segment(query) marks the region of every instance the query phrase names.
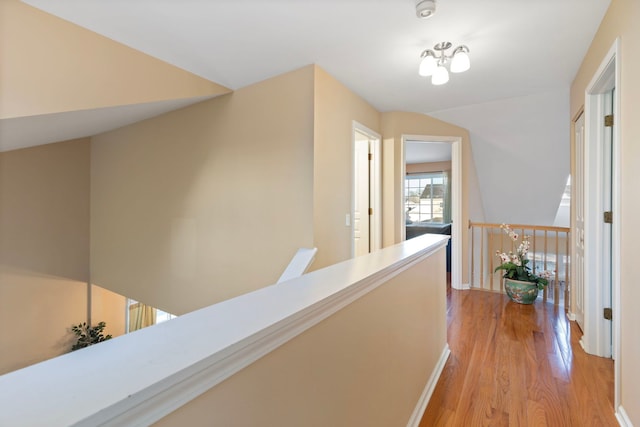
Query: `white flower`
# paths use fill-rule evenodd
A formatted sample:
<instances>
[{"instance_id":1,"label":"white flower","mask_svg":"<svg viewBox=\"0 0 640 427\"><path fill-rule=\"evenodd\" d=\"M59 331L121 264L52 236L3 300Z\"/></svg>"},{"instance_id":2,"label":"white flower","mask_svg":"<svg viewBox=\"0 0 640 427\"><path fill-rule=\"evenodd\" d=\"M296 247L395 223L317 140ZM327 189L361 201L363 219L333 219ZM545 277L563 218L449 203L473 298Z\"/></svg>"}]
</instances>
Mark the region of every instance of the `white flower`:
<instances>
[{"instance_id":1,"label":"white flower","mask_svg":"<svg viewBox=\"0 0 640 427\"><path fill-rule=\"evenodd\" d=\"M555 276L555 271L550 270L546 270L536 274L539 275L537 276L548 280Z\"/></svg>"},{"instance_id":2,"label":"white flower","mask_svg":"<svg viewBox=\"0 0 640 427\"><path fill-rule=\"evenodd\" d=\"M529 249L529 242L526 240L523 240L523 241L518 247L517 251L518 255L519 255L524 258L527 254ZM526 239L526 235L525 238Z\"/></svg>"},{"instance_id":3,"label":"white flower","mask_svg":"<svg viewBox=\"0 0 640 427\"><path fill-rule=\"evenodd\" d=\"M518 234L513 231L509 226L503 223L500 227L505 233L509 235L510 238L514 241L516 241L518 238Z\"/></svg>"}]
</instances>

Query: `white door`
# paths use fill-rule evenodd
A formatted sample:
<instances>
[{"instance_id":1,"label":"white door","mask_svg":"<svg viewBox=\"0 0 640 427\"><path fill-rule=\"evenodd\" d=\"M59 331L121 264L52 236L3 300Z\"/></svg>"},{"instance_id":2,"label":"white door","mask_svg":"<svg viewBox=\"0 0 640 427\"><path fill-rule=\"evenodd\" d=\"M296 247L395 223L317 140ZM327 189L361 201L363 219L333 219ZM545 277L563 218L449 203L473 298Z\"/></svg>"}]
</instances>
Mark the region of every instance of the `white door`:
<instances>
[{"instance_id":1,"label":"white door","mask_svg":"<svg viewBox=\"0 0 640 427\"><path fill-rule=\"evenodd\" d=\"M604 129L603 141L604 145L603 150L603 212L612 212L613 200L613 126L616 124L614 119L612 124ZM604 308L612 308L612 223L603 221L603 225L602 269L603 273L602 280L602 300ZM612 319L603 318L603 341L604 357L611 357L612 353ZM604 94L604 115L613 117L613 102L614 90Z\"/></svg>"},{"instance_id":2,"label":"white door","mask_svg":"<svg viewBox=\"0 0 640 427\"><path fill-rule=\"evenodd\" d=\"M381 197L382 193L381 148L381 136L372 130L354 121L353 126L353 190L352 211L345 224L352 227L352 256L357 256L376 251L382 247L382 210Z\"/></svg>"},{"instance_id":3,"label":"white door","mask_svg":"<svg viewBox=\"0 0 640 427\"><path fill-rule=\"evenodd\" d=\"M584 332L584 227L584 190L585 140L585 126L584 113L575 121L575 177L573 177L574 193L575 236L574 237L575 246L574 250L575 256L575 276L573 279L573 289L575 296L575 313L576 322Z\"/></svg>"},{"instance_id":4,"label":"white door","mask_svg":"<svg viewBox=\"0 0 640 427\"><path fill-rule=\"evenodd\" d=\"M354 256L358 256L370 253L370 223L369 219L370 197L369 142L368 137L359 132L355 132L354 159L354 206L353 227L354 249Z\"/></svg>"}]
</instances>

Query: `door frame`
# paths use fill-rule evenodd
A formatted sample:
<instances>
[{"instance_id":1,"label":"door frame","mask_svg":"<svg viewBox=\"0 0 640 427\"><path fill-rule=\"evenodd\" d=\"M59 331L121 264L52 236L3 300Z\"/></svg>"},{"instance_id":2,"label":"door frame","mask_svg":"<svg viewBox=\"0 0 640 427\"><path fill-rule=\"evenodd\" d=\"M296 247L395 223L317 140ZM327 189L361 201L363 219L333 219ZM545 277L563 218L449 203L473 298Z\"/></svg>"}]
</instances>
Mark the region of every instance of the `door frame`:
<instances>
[{"instance_id":1,"label":"door frame","mask_svg":"<svg viewBox=\"0 0 640 427\"><path fill-rule=\"evenodd\" d=\"M584 171L585 163L585 148L586 144L585 129L585 113L583 106L572 121L572 134L574 138L572 158L573 164L571 185L573 190L571 205L571 231L570 235L571 243L570 261L571 293L571 300L567 317L572 321L576 321L580 328L584 330L584 232L584 183L585 175ZM582 254L582 263L578 263L578 257L576 253L578 249L578 242L580 242ZM578 218L581 218L582 226L578 227ZM582 129L578 132L580 121ZM581 281L581 290L578 286L579 281ZM582 206L577 205L579 200L582 204ZM579 296L582 300L578 304ZM580 197L576 197L579 192Z\"/></svg>"},{"instance_id":2,"label":"door frame","mask_svg":"<svg viewBox=\"0 0 640 427\"><path fill-rule=\"evenodd\" d=\"M462 285L462 193L462 171L461 167L462 161L462 138L453 136L413 135L402 135L401 142L401 176L400 197L402 217L400 219L401 241L404 241L406 237L406 227L404 215L404 202L406 167L406 141L429 142L443 142L451 144L452 156L452 168L451 172L452 180L452 195L451 193L452 207L451 211L452 219L451 246L451 285L453 289L469 289L469 285Z\"/></svg>"},{"instance_id":3,"label":"door frame","mask_svg":"<svg viewBox=\"0 0 640 427\"><path fill-rule=\"evenodd\" d=\"M600 285L602 279L604 259L602 251L604 240L602 209L605 194L602 187L604 150L602 142L604 137L603 113L606 94L610 89L615 88L613 104L614 122L612 144L613 153L612 164L612 200L613 222L611 228L611 286L613 315L611 355L615 361L620 356L620 243L621 233L620 224L621 214L620 210L621 122L621 107L620 100L621 86L620 39L617 38L604 58L585 91L585 193L584 197L585 241L585 265L584 269L585 287L584 297L585 319L585 332L580 342L586 352L605 357L609 356L605 330L608 326L602 316L603 304L603 290ZM615 389L614 407L616 411L620 404L620 363L614 363Z\"/></svg>"},{"instance_id":4,"label":"door frame","mask_svg":"<svg viewBox=\"0 0 640 427\"><path fill-rule=\"evenodd\" d=\"M355 212L355 203L354 190L356 183L354 156L356 146L355 131L359 132L368 136L371 142L371 148L372 158L370 166L370 206L373 210L373 214L369 217L370 223L370 236L369 234L371 252L375 251L382 248L382 173L381 142L382 138L380 134L360 123L352 120L351 145L351 207L350 218L347 225L351 226L351 257L355 257L355 249L353 219Z\"/></svg>"}]
</instances>

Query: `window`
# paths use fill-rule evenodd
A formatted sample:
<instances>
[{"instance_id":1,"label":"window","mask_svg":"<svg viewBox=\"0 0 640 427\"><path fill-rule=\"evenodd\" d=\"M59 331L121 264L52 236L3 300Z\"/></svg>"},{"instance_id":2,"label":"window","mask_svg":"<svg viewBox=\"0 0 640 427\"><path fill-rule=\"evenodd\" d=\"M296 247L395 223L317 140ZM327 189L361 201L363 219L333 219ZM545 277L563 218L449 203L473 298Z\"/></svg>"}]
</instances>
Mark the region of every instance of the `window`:
<instances>
[{"instance_id":1,"label":"window","mask_svg":"<svg viewBox=\"0 0 640 427\"><path fill-rule=\"evenodd\" d=\"M447 177L445 172L430 173L407 175L405 179L405 208L406 224L431 223L439 223L450 222L445 220L445 205L447 197Z\"/></svg>"},{"instance_id":2,"label":"window","mask_svg":"<svg viewBox=\"0 0 640 427\"><path fill-rule=\"evenodd\" d=\"M126 331L127 333L169 320L170 320L178 316L176 316L158 309L138 302L132 299L127 299L126 326Z\"/></svg>"}]
</instances>

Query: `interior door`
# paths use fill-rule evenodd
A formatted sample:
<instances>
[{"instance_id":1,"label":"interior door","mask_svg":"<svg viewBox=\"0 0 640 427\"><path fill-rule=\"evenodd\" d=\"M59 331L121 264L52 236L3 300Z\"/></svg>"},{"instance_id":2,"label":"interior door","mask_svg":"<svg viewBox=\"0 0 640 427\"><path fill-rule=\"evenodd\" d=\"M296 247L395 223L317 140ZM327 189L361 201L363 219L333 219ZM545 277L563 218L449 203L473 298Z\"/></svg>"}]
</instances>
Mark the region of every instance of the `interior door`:
<instances>
[{"instance_id":1,"label":"interior door","mask_svg":"<svg viewBox=\"0 0 640 427\"><path fill-rule=\"evenodd\" d=\"M356 131L354 150L354 207L353 228L354 250L354 256L358 256L370 253L370 225L369 216L370 200L369 140L367 136Z\"/></svg>"},{"instance_id":2,"label":"interior door","mask_svg":"<svg viewBox=\"0 0 640 427\"><path fill-rule=\"evenodd\" d=\"M576 322L584 332L584 226L584 199L585 133L585 126L584 113L575 121L575 176L573 177L574 193L575 236L574 238L575 246L574 251L575 261L575 274L573 280L573 289L575 296L575 313Z\"/></svg>"},{"instance_id":3,"label":"interior door","mask_svg":"<svg viewBox=\"0 0 640 427\"><path fill-rule=\"evenodd\" d=\"M613 126L616 124L614 119L605 126L603 138L603 212L612 212L613 200ZM602 253L603 259L602 296L603 308L612 308L612 222L607 221L603 221L603 244ZM604 317L603 338L604 357L611 357L612 353L612 320ZM614 92L613 90L605 94L604 105L604 112L605 116L613 117L613 102Z\"/></svg>"}]
</instances>

